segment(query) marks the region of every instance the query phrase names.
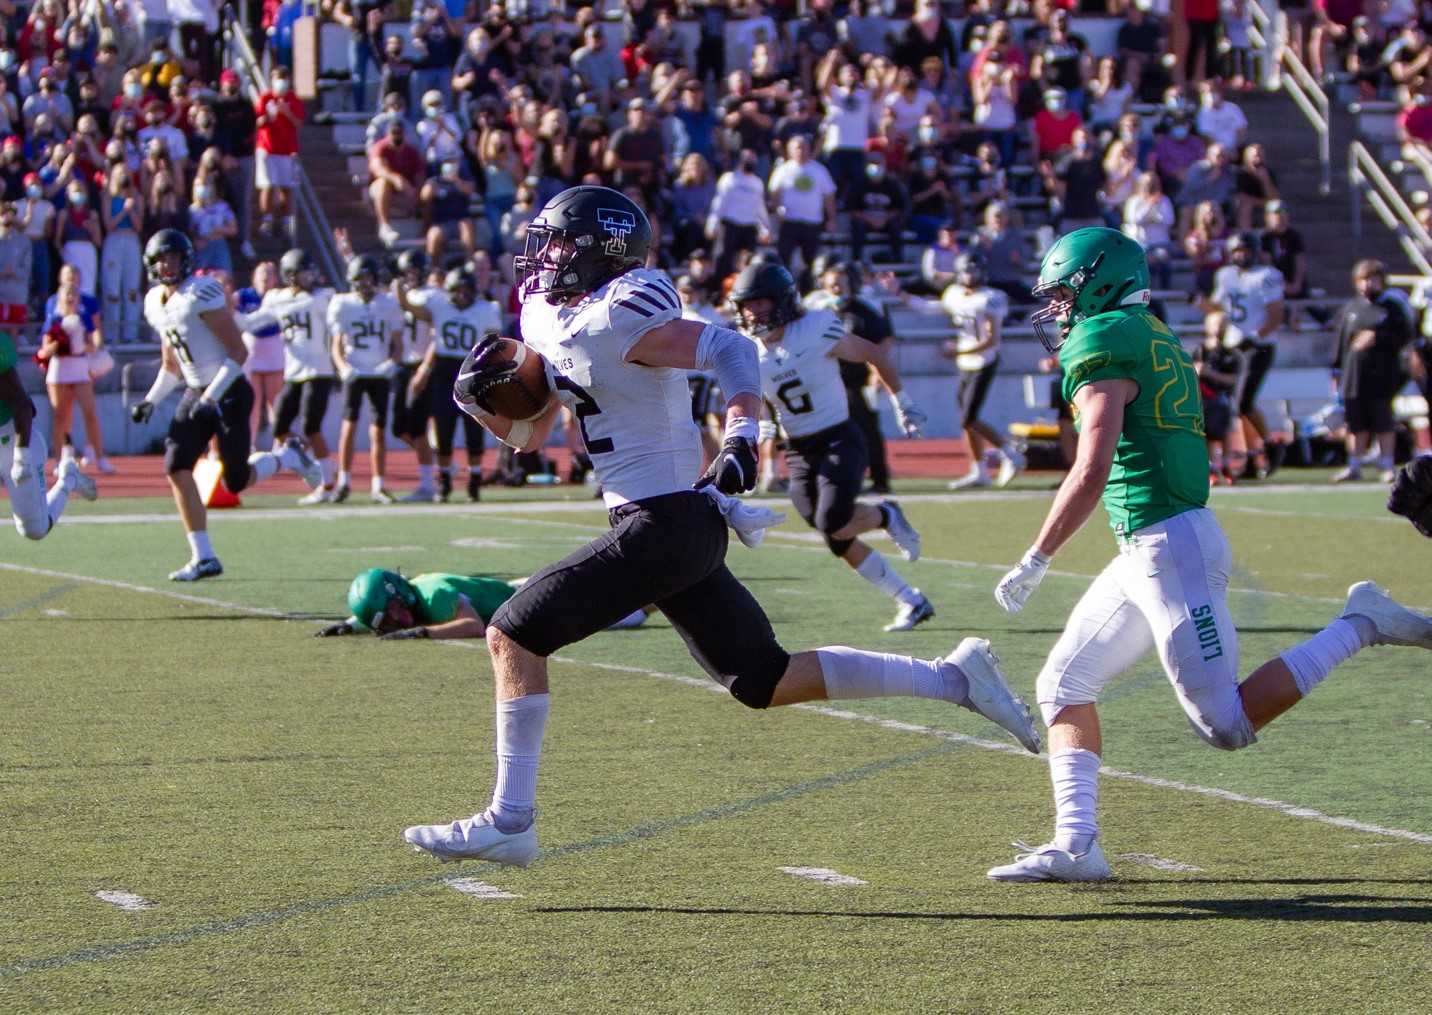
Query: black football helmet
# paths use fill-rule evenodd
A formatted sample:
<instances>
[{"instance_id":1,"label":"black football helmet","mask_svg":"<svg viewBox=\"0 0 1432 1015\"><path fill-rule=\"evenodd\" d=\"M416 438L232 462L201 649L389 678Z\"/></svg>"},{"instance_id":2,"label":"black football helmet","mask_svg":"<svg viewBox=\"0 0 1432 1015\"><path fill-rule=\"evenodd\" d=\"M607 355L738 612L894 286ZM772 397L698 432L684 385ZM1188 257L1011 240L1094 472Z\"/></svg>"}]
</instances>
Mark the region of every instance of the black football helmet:
<instances>
[{"instance_id":1,"label":"black football helmet","mask_svg":"<svg viewBox=\"0 0 1432 1015\"><path fill-rule=\"evenodd\" d=\"M642 208L626 196L610 188L584 185L567 189L547 203L527 228L524 253L513 261L518 280L528 293L543 294L553 306L593 291L622 272L644 264L653 239L651 224Z\"/></svg>"},{"instance_id":2,"label":"black football helmet","mask_svg":"<svg viewBox=\"0 0 1432 1015\"><path fill-rule=\"evenodd\" d=\"M476 278L470 269L465 266L459 266L448 271L444 279L444 290L457 308L462 311L471 306L477 300L478 290Z\"/></svg>"},{"instance_id":3,"label":"black football helmet","mask_svg":"<svg viewBox=\"0 0 1432 1015\"><path fill-rule=\"evenodd\" d=\"M1240 267L1246 268L1252 266L1256 261L1259 250L1259 246L1255 235L1250 232L1237 232L1227 240L1225 248L1231 262ZM1239 254L1247 255L1240 259Z\"/></svg>"},{"instance_id":4,"label":"black football helmet","mask_svg":"<svg viewBox=\"0 0 1432 1015\"><path fill-rule=\"evenodd\" d=\"M283 254L279 263L279 275L283 284L309 290L313 288L318 269L316 263L308 252L301 248L292 248Z\"/></svg>"},{"instance_id":5,"label":"black football helmet","mask_svg":"<svg viewBox=\"0 0 1432 1015\"><path fill-rule=\"evenodd\" d=\"M430 264L427 254L422 248L415 247L404 250L398 257L397 266L400 275L410 277L414 275L424 279L429 272Z\"/></svg>"},{"instance_id":6,"label":"black football helmet","mask_svg":"<svg viewBox=\"0 0 1432 1015\"><path fill-rule=\"evenodd\" d=\"M732 286L729 296L731 315L743 332L760 338L797 319L802 312L798 288L789 270L780 263L750 264L739 273ZM770 299L770 310L757 316L748 305L757 299Z\"/></svg>"},{"instance_id":7,"label":"black football helmet","mask_svg":"<svg viewBox=\"0 0 1432 1015\"><path fill-rule=\"evenodd\" d=\"M186 280L193 272L194 250L192 243L184 233L176 229L166 228L155 233L146 244L144 252L144 263L151 279L165 286L177 286ZM177 255L179 259L170 269L166 271L165 259L170 255Z\"/></svg>"},{"instance_id":8,"label":"black football helmet","mask_svg":"<svg viewBox=\"0 0 1432 1015\"><path fill-rule=\"evenodd\" d=\"M960 254L956 259L953 273L957 283L969 289L975 289L984 285L987 280L987 268L985 259L981 253L971 251Z\"/></svg>"},{"instance_id":9,"label":"black football helmet","mask_svg":"<svg viewBox=\"0 0 1432 1015\"><path fill-rule=\"evenodd\" d=\"M380 284L383 269L379 258L371 253L352 256L347 265L347 279L359 296L366 301L372 298Z\"/></svg>"}]
</instances>

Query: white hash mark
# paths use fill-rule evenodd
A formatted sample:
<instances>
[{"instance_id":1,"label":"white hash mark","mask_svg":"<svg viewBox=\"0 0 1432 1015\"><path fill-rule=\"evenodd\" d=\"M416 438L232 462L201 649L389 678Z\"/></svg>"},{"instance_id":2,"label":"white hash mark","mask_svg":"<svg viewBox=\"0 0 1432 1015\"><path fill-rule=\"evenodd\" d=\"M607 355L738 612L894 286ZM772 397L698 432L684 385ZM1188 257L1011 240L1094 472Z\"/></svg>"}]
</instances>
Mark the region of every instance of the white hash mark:
<instances>
[{"instance_id":1,"label":"white hash mark","mask_svg":"<svg viewBox=\"0 0 1432 1015\"><path fill-rule=\"evenodd\" d=\"M1166 871L1186 873L1196 873L1201 872L1202 868L1190 864L1186 864L1145 853L1127 853L1116 855L1119 859L1156 869Z\"/></svg>"},{"instance_id":2,"label":"white hash mark","mask_svg":"<svg viewBox=\"0 0 1432 1015\"><path fill-rule=\"evenodd\" d=\"M138 895L124 890L102 890L94 892L95 898L127 911L137 911L155 908L157 904Z\"/></svg>"},{"instance_id":3,"label":"white hash mark","mask_svg":"<svg viewBox=\"0 0 1432 1015\"><path fill-rule=\"evenodd\" d=\"M840 873L831 869L807 867L781 866L779 870L791 876L812 880L829 885L845 887L867 885L866 881Z\"/></svg>"},{"instance_id":4,"label":"white hash mark","mask_svg":"<svg viewBox=\"0 0 1432 1015\"><path fill-rule=\"evenodd\" d=\"M471 878L459 878L448 882L453 889L479 899L490 900L500 900L521 898L521 896L507 892L496 887Z\"/></svg>"}]
</instances>

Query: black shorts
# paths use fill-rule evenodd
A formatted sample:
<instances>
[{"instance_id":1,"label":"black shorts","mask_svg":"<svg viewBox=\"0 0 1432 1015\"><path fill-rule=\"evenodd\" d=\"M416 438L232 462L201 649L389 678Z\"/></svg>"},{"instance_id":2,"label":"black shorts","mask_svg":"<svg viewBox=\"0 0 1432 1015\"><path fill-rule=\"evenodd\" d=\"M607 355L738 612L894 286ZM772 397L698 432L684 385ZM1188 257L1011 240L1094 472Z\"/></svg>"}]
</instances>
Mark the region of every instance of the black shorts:
<instances>
[{"instance_id":1,"label":"black shorts","mask_svg":"<svg viewBox=\"0 0 1432 1015\"><path fill-rule=\"evenodd\" d=\"M415 368L410 365L403 365L392 380L392 431L396 436L417 440L424 438L430 413L429 402L430 384L414 397L409 396L409 387Z\"/></svg>"},{"instance_id":2,"label":"black shorts","mask_svg":"<svg viewBox=\"0 0 1432 1015\"><path fill-rule=\"evenodd\" d=\"M435 433L435 451L442 456L449 456L454 452L456 427L461 421L470 462L478 460L485 445L486 430L472 418L458 408L452 396L452 390L463 361L459 358L439 356L436 360L426 391Z\"/></svg>"},{"instance_id":3,"label":"black shorts","mask_svg":"<svg viewBox=\"0 0 1432 1015\"><path fill-rule=\"evenodd\" d=\"M1391 398L1368 398L1359 397L1344 399L1344 409L1345 421L1348 431L1355 433L1387 433L1395 430L1395 418L1393 410L1393 402Z\"/></svg>"},{"instance_id":4,"label":"black shorts","mask_svg":"<svg viewBox=\"0 0 1432 1015\"><path fill-rule=\"evenodd\" d=\"M385 428L387 423L390 382L387 377L351 377L343 383L343 419L348 422L357 422L361 413L362 401L367 398L372 414L371 425L381 429Z\"/></svg>"},{"instance_id":5,"label":"black shorts","mask_svg":"<svg viewBox=\"0 0 1432 1015\"><path fill-rule=\"evenodd\" d=\"M324 418L335 381L332 377L317 377L301 381L286 381L276 402L274 430L276 435L281 437L291 434L294 421L301 417L302 433L306 435L321 433Z\"/></svg>"},{"instance_id":6,"label":"black shorts","mask_svg":"<svg viewBox=\"0 0 1432 1015\"><path fill-rule=\"evenodd\" d=\"M722 413L722 408L717 403L719 390L714 379L710 376L693 374L688 376L688 381L691 398L693 421L701 426L705 426L710 415Z\"/></svg>"},{"instance_id":7,"label":"black shorts","mask_svg":"<svg viewBox=\"0 0 1432 1015\"><path fill-rule=\"evenodd\" d=\"M197 411L203 390L192 388L186 389L168 429L165 441L165 467L168 474L191 470L208 448L211 439L217 438L225 485L236 494L249 484L248 458L252 449L250 421L255 399L253 389L246 378L240 377L231 384L218 404L218 412Z\"/></svg>"},{"instance_id":8,"label":"black shorts","mask_svg":"<svg viewBox=\"0 0 1432 1015\"><path fill-rule=\"evenodd\" d=\"M979 420L981 410L998 368L998 358L996 358L978 371L961 371L957 393L957 402L961 415L961 424L966 427L970 424Z\"/></svg>"},{"instance_id":9,"label":"black shorts","mask_svg":"<svg viewBox=\"0 0 1432 1015\"><path fill-rule=\"evenodd\" d=\"M1272 343L1265 345L1255 345L1245 353L1247 366L1238 400L1239 414L1246 415L1252 412L1256 406L1256 398L1275 360L1276 348Z\"/></svg>"},{"instance_id":10,"label":"black shorts","mask_svg":"<svg viewBox=\"0 0 1432 1015\"><path fill-rule=\"evenodd\" d=\"M867 450L860 430L852 421L847 421L813 435L788 439L786 458L790 479L790 498L801 518L825 536L828 547L838 556L842 556L854 540L837 540L832 537L851 521L861 489L868 462Z\"/></svg>"},{"instance_id":11,"label":"black shorts","mask_svg":"<svg viewBox=\"0 0 1432 1015\"><path fill-rule=\"evenodd\" d=\"M1210 397L1206 395L1203 398L1204 426L1206 439L1214 441L1225 441L1235 415L1233 402L1230 394L1221 392Z\"/></svg>"},{"instance_id":12,"label":"black shorts","mask_svg":"<svg viewBox=\"0 0 1432 1015\"><path fill-rule=\"evenodd\" d=\"M645 605L655 604L668 618L704 670L745 704L765 708L789 661L760 605L724 564L729 530L711 498L688 490L627 504L609 511L611 530L567 557L536 572L495 614L490 623L526 650L544 658L603 629Z\"/></svg>"}]
</instances>

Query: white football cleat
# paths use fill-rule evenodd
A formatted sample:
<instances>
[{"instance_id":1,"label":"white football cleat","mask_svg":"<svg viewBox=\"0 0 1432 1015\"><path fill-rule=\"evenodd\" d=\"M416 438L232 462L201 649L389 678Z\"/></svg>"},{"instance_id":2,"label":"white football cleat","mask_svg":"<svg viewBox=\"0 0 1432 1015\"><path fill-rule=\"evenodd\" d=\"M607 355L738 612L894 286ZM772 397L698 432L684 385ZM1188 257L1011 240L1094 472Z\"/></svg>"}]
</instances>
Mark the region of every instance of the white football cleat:
<instances>
[{"instance_id":1,"label":"white football cleat","mask_svg":"<svg viewBox=\"0 0 1432 1015\"><path fill-rule=\"evenodd\" d=\"M952 491L977 488L986 488L990 486L991 482L983 470L976 470L948 483L946 488Z\"/></svg>"},{"instance_id":2,"label":"white football cleat","mask_svg":"<svg viewBox=\"0 0 1432 1015\"><path fill-rule=\"evenodd\" d=\"M998 473L994 484L1000 488L1007 487L1019 473L1023 471L1026 465L1025 456L1018 451L1012 450L1003 452Z\"/></svg>"},{"instance_id":3,"label":"white football cleat","mask_svg":"<svg viewBox=\"0 0 1432 1015\"><path fill-rule=\"evenodd\" d=\"M879 503L888 515L886 530L892 540L896 544L905 560L913 562L918 560L921 552L921 540L918 533L909 522L898 503L891 499L884 499Z\"/></svg>"},{"instance_id":4,"label":"white football cleat","mask_svg":"<svg viewBox=\"0 0 1432 1015\"><path fill-rule=\"evenodd\" d=\"M1373 644L1412 646L1432 649L1432 619L1405 607L1393 600L1385 590L1369 580L1354 584L1349 588L1347 602L1340 616L1358 615L1367 619L1377 628L1377 637Z\"/></svg>"},{"instance_id":5,"label":"white football cleat","mask_svg":"<svg viewBox=\"0 0 1432 1015\"><path fill-rule=\"evenodd\" d=\"M961 642L946 658L946 662L959 668L968 681L968 697L963 706L985 717L1010 733L1030 752L1038 754L1041 748L1041 738L1035 726L1030 710L1023 700L1013 693L999 669L999 662L986 639L970 637Z\"/></svg>"},{"instance_id":6,"label":"white football cleat","mask_svg":"<svg viewBox=\"0 0 1432 1015\"><path fill-rule=\"evenodd\" d=\"M384 488L380 487L371 491L371 499L376 503L385 505L389 505L396 502L396 498Z\"/></svg>"},{"instance_id":7,"label":"white football cleat","mask_svg":"<svg viewBox=\"0 0 1432 1015\"><path fill-rule=\"evenodd\" d=\"M331 501L333 492L332 488L319 486L296 502L301 506L313 506L327 503Z\"/></svg>"},{"instance_id":8,"label":"white football cleat","mask_svg":"<svg viewBox=\"0 0 1432 1015\"><path fill-rule=\"evenodd\" d=\"M293 471L297 473L311 489L322 488L322 469L318 462L312 457L303 441L296 437L290 437L285 441L281 456L283 463Z\"/></svg>"},{"instance_id":9,"label":"white football cleat","mask_svg":"<svg viewBox=\"0 0 1432 1015\"><path fill-rule=\"evenodd\" d=\"M538 854L538 842L534 820L522 831L508 834L498 829L485 812L444 824L409 826L402 835L417 851L429 854L444 863L476 859L523 867L527 867Z\"/></svg>"},{"instance_id":10,"label":"white football cleat","mask_svg":"<svg viewBox=\"0 0 1432 1015\"><path fill-rule=\"evenodd\" d=\"M1075 854L1061 848L1052 842L1034 848L1020 841L1013 844L1018 851L1014 863L992 868L986 873L989 880L1012 883L1065 882L1089 882L1109 880L1112 872L1096 839L1084 853Z\"/></svg>"},{"instance_id":11,"label":"white football cleat","mask_svg":"<svg viewBox=\"0 0 1432 1015\"><path fill-rule=\"evenodd\" d=\"M917 589L911 589L918 598L912 602L902 602L894 620L882 629L886 632L898 632L911 630L919 624L934 617L936 612L929 600Z\"/></svg>"},{"instance_id":12,"label":"white football cleat","mask_svg":"<svg viewBox=\"0 0 1432 1015\"><path fill-rule=\"evenodd\" d=\"M62 458L56 471L61 480L66 481L68 487L84 499L88 501L96 501L98 494L95 480L82 472L78 463L74 458Z\"/></svg>"},{"instance_id":13,"label":"white football cleat","mask_svg":"<svg viewBox=\"0 0 1432 1015\"><path fill-rule=\"evenodd\" d=\"M181 582L191 582L221 575L224 571L220 562L215 556L196 561L192 560L182 568L169 574L169 580Z\"/></svg>"}]
</instances>

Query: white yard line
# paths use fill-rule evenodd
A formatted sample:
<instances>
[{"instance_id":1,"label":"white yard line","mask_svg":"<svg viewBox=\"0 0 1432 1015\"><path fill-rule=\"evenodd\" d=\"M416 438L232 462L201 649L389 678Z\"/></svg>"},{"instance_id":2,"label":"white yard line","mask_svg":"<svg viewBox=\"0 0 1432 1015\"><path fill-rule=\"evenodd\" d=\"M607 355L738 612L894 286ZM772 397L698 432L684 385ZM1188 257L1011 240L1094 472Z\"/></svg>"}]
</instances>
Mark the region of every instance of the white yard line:
<instances>
[{"instance_id":1,"label":"white yard line","mask_svg":"<svg viewBox=\"0 0 1432 1015\"><path fill-rule=\"evenodd\" d=\"M1105 777L1272 810L1285 816L1354 831L1432 845L1432 834L1388 827L1329 814L1317 810L1267 798L1255 797L1230 791L1103 766L1099 772ZM1012 743L988 740L921 724L909 723L807 702L790 707L832 718L861 723L897 732L916 734L1029 759L1046 757L1032 755ZM280 611L90 576L1 562L0 570L71 580L147 594L259 616L291 619ZM555 661L623 673L647 676L725 695L727 691L711 680L646 668L591 661L564 656L552 656ZM482 646L443 640L442 645L476 649Z\"/></svg>"},{"instance_id":2,"label":"white yard line","mask_svg":"<svg viewBox=\"0 0 1432 1015\"><path fill-rule=\"evenodd\" d=\"M781 866L779 870L793 877L811 880L827 885L841 887L851 887L867 885L866 881L826 868L791 866Z\"/></svg>"},{"instance_id":3,"label":"white yard line","mask_svg":"<svg viewBox=\"0 0 1432 1015\"><path fill-rule=\"evenodd\" d=\"M518 899L523 896L507 892L484 882L469 878L459 878L445 882L449 886L459 892L481 900L507 900Z\"/></svg>"},{"instance_id":4,"label":"white yard line","mask_svg":"<svg viewBox=\"0 0 1432 1015\"><path fill-rule=\"evenodd\" d=\"M157 904L136 894L122 890L101 890L94 893L95 898L126 911L140 911L156 908Z\"/></svg>"},{"instance_id":5,"label":"white yard line","mask_svg":"<svg viewBox=\"0 0 1432 1015\"><path fill-rule=\"evenodd\" d=\"M1194 865L1186 864L1145 853L1126 853L1116 855L1117 859L1163 871L1183 873L1200 873L1204 869Z\"/></svg>"}]
</instances>

